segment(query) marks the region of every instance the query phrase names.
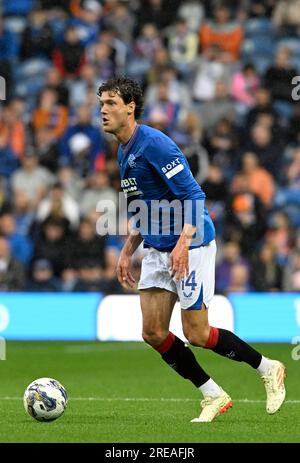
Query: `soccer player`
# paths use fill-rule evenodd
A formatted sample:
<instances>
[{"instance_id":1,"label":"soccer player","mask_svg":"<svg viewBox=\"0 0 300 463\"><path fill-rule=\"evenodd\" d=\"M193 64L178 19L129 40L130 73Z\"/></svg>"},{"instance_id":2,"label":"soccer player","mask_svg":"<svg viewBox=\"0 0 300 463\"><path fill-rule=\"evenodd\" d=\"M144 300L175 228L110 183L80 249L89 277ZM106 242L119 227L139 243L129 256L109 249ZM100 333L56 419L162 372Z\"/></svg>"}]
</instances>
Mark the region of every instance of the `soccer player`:
<instances>
[{"instance_id":1,"label":"soccer player","mask_svg":"<svg viewBox=\"0 0 300 463\"><path fill-rule=\"evenodd\" d=\"M216 248L214 227L207 210L203 207L201 215L197 214L197 206L204 203L205 194L193 177L186 159L175 143L160 131L138 122L143 110L143 94L138 83L126 77L118 77L109 80L100 86L98 91L104 132L113 134L119 142L118 156L123 190L129 201L139 199L146 205L148 214L157 202L164 200L164 208L169 210L172 222L170 232L164 234L163 213L158 216L158 233L152 233L152 230L139 228L138 220L130 233L121 252L117 267L118 280L124 287L132 288L135 282L131 270L131 257L142 241L149 250L143 260L140 280L138 285L143 321L143 339L155 349L166 363L185 379L189 379L203 394L201 414L191 422L210 422L218 415L226 411L232 404L232 399L200 366L190 348L169 330L170 319L175 302L180 299L183 333L191 345L209 349L232 360L247 363L258 372L264 383L267 396L266 411L273 415L281 406L285 398L284 378L286 369L281 362L266 358L230 331L210 326L208 319L208 308L214 294L214 281ZM171 213L171 202L178 199L183 208L181 214ZM183 218L180 232L174 233L179 217ZM188 214L184 207L191 209Z\"/></svg>"}]
</instances>

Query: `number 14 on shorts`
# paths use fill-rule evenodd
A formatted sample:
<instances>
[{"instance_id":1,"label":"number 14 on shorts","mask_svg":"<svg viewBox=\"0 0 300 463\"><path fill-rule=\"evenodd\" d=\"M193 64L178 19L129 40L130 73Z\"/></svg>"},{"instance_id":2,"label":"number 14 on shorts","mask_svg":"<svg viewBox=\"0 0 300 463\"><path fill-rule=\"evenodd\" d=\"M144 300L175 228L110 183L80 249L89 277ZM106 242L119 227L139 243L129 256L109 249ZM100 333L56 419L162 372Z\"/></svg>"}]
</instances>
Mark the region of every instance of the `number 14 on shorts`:
<instances>
[{"instance_id":1,"label":"number 14 on shorts","mask_svg":"<svg viewBox=\"0 0 300 463\"><path fill-rule=\"evenodd\" d=\"M181 281L182 286L182 290L185 297L189 297L193 294L192 293L196 288L198 286L195 279L196 277L195 272L196 274L195 270L191 272L190 273L186 279Z\"/></svg>"}]
</instances>

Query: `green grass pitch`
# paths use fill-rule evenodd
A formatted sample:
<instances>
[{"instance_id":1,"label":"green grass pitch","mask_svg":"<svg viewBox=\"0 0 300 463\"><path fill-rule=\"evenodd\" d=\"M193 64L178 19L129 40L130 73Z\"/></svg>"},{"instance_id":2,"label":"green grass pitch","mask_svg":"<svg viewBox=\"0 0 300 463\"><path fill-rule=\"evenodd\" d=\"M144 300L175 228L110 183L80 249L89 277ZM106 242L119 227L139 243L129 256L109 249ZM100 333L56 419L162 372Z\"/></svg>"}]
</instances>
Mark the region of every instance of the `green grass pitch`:
<instances>
[{"instance_id":1,"label":"green grass pitch","mask_svg":"<svg viewBox=\"0 0 300 463\"><path fill-rule=\"evenodd\" d=\"M258 374L246 365L231 361L206 350L192 349L206 371L231 395L234 407L211 423L190 423L191 419L199 415L200 407L199 402L200 394L189 381L184 380L160 360L160 356L144 343L59 342L7 342L7 359L0 362L0 442L112 442L116 443L127 442L163 443L220 442L300 442L300 362L292 359L292 345L282 344L258 344L254 346L268 357L280 359L287 365L287 399L281 410L271 417L265 412L265 391ZM56 378L65 386L69 394L69 405L64 415L55 422L39 423L24 413L22 398L25 389L32 380L44 376Z\"/></svg>"}]
</instances>

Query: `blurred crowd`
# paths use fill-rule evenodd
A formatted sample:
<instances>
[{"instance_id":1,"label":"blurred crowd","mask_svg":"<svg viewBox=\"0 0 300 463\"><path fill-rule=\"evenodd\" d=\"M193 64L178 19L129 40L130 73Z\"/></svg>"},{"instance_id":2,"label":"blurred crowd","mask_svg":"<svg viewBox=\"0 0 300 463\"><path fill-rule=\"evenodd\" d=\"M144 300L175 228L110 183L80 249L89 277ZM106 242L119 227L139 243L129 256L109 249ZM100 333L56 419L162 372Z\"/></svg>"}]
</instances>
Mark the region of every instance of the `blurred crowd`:
<instances>
[{"instance_id":1,"label":"blurred crowd","mask_svg":"<svg viewBox=\"0 0 300 463\"><path fill-rule=\"evenodd\" d=\"M125 292L117 282L115 268L125 236L100 236L95 227L100 214L95 210L99 199L109 199L117 205L120 183L117 159L117 144L113 138L103 133L96 91L102 82L115 75L126 75L139 80L145 92L145 109L142 121L170 135L185 154L195 177L206 193L207 205L216 227L218 248L216 275L216 288L218 293L256 291L300 291L300 102L300 24L300 0L247 0L222 2L211 0L3 0L0 15L0 74L6 81L6 95L0 102L0 291L102 291L109 294ZM138 279L144 249L139 249L134 259L134 273Z\"/></svg>"}]
</instances>

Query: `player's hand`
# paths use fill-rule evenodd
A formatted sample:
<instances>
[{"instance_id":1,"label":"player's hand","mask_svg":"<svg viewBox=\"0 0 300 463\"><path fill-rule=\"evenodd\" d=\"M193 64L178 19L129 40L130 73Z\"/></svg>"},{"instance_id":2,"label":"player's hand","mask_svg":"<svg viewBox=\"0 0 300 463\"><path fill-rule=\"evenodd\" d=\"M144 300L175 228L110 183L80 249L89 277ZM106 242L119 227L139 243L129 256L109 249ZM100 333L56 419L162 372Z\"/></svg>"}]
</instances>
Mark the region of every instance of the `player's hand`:
<instances>
[{"instance_id":1,"label":"player's hand","mask_svg":"<svg viewBox=\"0 0 300 463\"><path fill-rule=\"evenodd\" d=\"M128 255L121 252L118 262L117 267L117 276L118 280L122 287L126 289L130 289L134 288L135 279L132 275L131 270L131 256Z\"/></svg>"},{"instance_id":2,"label":"player's hand","mask_svg":"<svg viewBox=\"0 0 300 463\"><path fill-rule=\"evenodd\" d=\"M170 268L172 279L174 276L177 283L180 279L184 279L189 273L189 262L188 247L184 241L179 240L175 247L170 255L170 264L171 268Z\"/></svg>"}]
</instances>

